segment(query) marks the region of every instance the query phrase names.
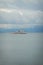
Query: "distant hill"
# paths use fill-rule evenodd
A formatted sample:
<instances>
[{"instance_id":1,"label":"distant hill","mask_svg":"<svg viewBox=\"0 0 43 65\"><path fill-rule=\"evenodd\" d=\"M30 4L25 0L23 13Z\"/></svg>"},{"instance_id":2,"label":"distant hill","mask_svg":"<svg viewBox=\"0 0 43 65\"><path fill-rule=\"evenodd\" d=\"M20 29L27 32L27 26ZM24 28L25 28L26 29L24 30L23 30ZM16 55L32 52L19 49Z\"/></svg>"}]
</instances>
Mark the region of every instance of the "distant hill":
<instances>
[{"instance_id":1,"label":"distant hill","mask_svg":"<svg viewBox=\"0 0 43 65\"><path fill-rule=\"evenodd\" d=\"M43 26L36 26L31 28L23 28L23 29L25 32L43 32ZM12 29L4 29L4 28L0 28L0 33L15 32L17 31L20 30L17 28L15 29L15 28L12 28ZM21 29L22 29L22 28Z\"/></svg>"}]
</instances>

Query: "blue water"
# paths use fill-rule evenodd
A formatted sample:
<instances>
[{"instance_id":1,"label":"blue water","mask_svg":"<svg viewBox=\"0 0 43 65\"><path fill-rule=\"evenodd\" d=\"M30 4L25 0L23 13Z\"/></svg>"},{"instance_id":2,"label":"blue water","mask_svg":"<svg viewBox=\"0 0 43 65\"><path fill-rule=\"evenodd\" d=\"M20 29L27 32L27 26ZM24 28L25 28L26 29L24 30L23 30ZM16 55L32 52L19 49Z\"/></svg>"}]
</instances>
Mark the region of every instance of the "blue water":
<instances>
[{"instance_id":1,"label":"blue water","mask_svg":"<svg viewBox=\"0 0 43 65\"><path fill-rule=\"evenodd\" d=\"M5 33L0 33L0 65L43 65L43 33L33 33L23 34L19 34Z\"/></svg>"}]
</instances>

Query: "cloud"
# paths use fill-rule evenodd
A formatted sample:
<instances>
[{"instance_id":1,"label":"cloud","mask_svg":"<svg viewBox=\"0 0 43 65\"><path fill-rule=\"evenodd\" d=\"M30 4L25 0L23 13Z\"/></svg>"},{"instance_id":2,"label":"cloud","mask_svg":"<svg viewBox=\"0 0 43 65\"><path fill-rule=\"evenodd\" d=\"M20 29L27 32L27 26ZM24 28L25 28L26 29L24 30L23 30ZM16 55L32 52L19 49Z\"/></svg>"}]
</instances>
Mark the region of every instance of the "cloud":
<instances>
[{"instance_id":1,"label":"cloud","mask_svg":"<svg viewBox=\"0 0 43 65\"><path fill-rule=\"evenodd\" d=\"M19 13L22 17L23 14L20 10L16 9L12 9L0 8L0 12L9 13L15 13L13 12Z\"/></svg>"},{"instance_id":2,"label":"cloud","mask_svg":"<svg viewBox=\"0 0 43 65\"><path fill-rule=\"evenodd\" d=\"M13 11L11 10L2 8L1 7L0 12L11 13Z\"/></svg>"},{"instance_id":3,"label":"cloud","mask_svg":"<svg viewBox=\"0 0 43 65\"><path fill-rule=\"evenodd\" d=\"M22 0L23 2L28 3L36 3L34 4L42 3L43 1L43 0Z\"/></svg>"},{"instance_id":4,"label":"cloud","mask_svg":"<svg viewBox=\"0 0 43 65\"><path fill-rule=\"evenodd\" d=\"M18 1L16 0L0 0L0 2L4 2L11 3Z\"/></svg>"},{"instance_id":5,"label":"cloud","mask_svg":"<svg viewBox=\"0 0 43 65\"><path fill-rule=\"evenodd\" d=\"M39 10L43 10L43 0L0 0L0 8L19 8L30 9Z\"/></svg>"},{"instance_id":6,"label":"cloud","mask_svg":"<svg viewBox=\"0 0 43 65\"><path fill-rule=\"evenodd\" d=\"M20 0L22 1L20 2L30 3L40 3L38 2L42 3L43 1L43 0ZM21 1L17 0L0 0L0 2L5 2L12 3L19 2Z\"/></svg>"},{"instance_id":7,"label":"cloud","mask_svg":"<svg viewBox=\"0 0 43 65\"><path fill-rule=\"evenodd\" d=\"M8 29L15 28L31 28L37 26L37 25L40 26L40 24L21 24L23 25L19 24L21 25L17 24L0 24L0 28L4 28ZM42 23L42 25L43 25L43 24Z\"/></svg>"},{"instance_id":8,"label":"cloud","mask_svg":"<svg viewBox=\"0 0 43 65\"><path fill-rule=\"evenodd\" d=\"M10 23L14 24L12 23L19 24L26 24L24 23L28 24L26 23L31 24L43 24L43 11L38 10L34 10L24 9L16 9L18 8L14 9L2 8L0 8L0 15L1 13L0 18L0 23L5 21L5 23L8 22L6 23Z\"/></svg>"},{"instance_id":9,"label":"cloud","mask_svg":"<svg viewBox=\"0 0 43 65\"><path fill-rule=\"evenodd\" d=\"M0 28L24 28L33 27L37 25L40 26L38 25L43 25L43 0L0 0Z\"/></svg>"}]
</instances>

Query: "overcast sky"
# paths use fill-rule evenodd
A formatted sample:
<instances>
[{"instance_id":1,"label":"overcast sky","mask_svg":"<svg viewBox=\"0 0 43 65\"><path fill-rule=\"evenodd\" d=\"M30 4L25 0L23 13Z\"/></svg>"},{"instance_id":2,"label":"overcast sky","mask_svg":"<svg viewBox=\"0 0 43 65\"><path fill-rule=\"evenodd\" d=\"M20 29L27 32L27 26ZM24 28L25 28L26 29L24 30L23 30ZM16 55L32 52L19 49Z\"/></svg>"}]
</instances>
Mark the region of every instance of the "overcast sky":
<instances>
[{"instance_id":1,"label":"overcast sky","mask_svg":"<svg viewBox=\"0 0 43 65\"><path fill-rule=\"evenodd\" d=\"M0 25L2 24L9 24L10 25L10 24L18 25L21 26L22 25L28 26L29 25L31 26L31 25L35 25L36 24L36 25L43 25L43 0L0 0ZM0 26L1 27L1 26Z\"/></svg>"}]
</instances>

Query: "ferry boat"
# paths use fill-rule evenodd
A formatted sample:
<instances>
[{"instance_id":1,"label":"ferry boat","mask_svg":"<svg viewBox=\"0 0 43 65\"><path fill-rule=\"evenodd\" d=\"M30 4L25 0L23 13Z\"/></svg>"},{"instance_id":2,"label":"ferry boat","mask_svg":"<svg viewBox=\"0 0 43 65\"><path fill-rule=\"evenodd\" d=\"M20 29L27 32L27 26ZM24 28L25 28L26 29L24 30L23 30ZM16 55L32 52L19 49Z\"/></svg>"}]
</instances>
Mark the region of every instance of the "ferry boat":
<instances>
[{"instance_id":1,"label":"ferry boat","mask_svg":"<svg viewBox=\"0 0 43 65\"><path fill-rule=\"evenodd\" d=\"M13 33L16 34L25 34L27 33L23 31L25 30L19 30L16 32Z\"/></svg>"}]
</instances>

